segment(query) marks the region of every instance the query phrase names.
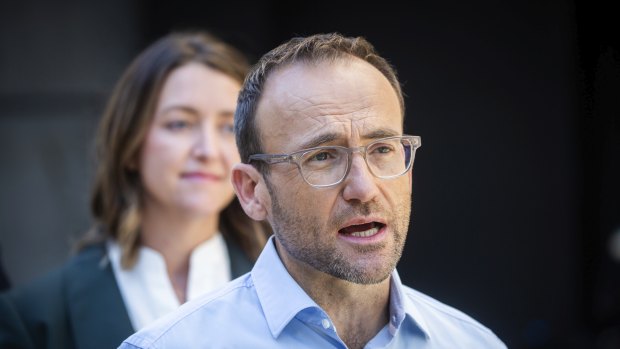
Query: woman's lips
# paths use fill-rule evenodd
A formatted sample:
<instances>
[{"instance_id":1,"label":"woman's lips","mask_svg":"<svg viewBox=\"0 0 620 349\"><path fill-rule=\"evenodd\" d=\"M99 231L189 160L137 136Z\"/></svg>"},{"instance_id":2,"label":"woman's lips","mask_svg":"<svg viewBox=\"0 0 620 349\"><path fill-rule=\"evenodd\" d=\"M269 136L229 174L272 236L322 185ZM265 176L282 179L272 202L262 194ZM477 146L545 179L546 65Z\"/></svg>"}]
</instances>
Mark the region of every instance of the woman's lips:
<instances>
[{"instance_id":1,"label":"woman's lips","mask_svg":"<svg viewBox=\"0 0 620 349\"><path fill-rule=\"evenodd\" d=\"M187 172L181 174L181 178L191 180L204 180L219 181L223 179L223 176L219 176L211 173L199 172Z\"/></svg>"}]
</instances>

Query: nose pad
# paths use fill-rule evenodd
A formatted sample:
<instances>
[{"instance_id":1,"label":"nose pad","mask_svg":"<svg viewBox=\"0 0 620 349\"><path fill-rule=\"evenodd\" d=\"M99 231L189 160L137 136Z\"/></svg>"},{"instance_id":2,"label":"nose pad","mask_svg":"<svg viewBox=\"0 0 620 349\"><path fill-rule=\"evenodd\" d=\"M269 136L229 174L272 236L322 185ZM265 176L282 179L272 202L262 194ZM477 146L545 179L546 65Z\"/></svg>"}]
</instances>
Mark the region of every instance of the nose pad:
<instances>
[{"instance_id":1,"label":"nose pad","mask_svg":"<svg viewBox=\"0 0 620 349\"><path fill-rule=\"evenodd\" d=\"M370 170L367 163L363 151L358 150L351 153L351 163L348 176L352 175L356 176L360 175L367 176L370 178L374 178L374 176Z\"/></svg>"}]
</instances>

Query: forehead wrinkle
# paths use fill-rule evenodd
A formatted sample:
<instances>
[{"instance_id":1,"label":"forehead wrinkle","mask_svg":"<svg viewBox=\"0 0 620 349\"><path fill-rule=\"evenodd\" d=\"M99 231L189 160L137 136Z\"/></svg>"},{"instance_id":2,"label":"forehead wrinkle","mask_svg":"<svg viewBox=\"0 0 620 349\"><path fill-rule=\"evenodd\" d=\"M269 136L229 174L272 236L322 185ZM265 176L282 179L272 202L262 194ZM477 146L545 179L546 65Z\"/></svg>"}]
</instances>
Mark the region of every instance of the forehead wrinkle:
<instances>
[{"instance_id":1,"label":"forehead wrinkle","mask_svg":"<svg viewBox=\"0 0 620 349\"><path fill-rule=\"evenodd\" d=\"M380 116L376 113L373 114L374 106L369 103L362 106L355 102L348 102L354 106L350 107L345 103L336 104L332 103L325 103L322 105L318 104L310 107L310 115L303 115L315 122L317 128L321 130L335 127L339 129L345 129L341 132L348 133L353 132L355 124L359 122L365 123L365 120L371 118ZM345 127L345 123L349 124L349 127Z\"/></svg>"},{"instance_id":2,"label":"forehead wrinkle","mask_svg":"<svg viewBox=\"0 0 620 349\"><path fill-rule=\"evenodd\" d=\"M402 133L398 129L379 124L371 119L377 119L380 115L369 115L369 113L365 113L362 117L355 115L346 115L344 118L335 116L331 117L317 116L312 118L317 124L306 129L308 135L312 135L309 140L307 137L302 137L305 141L301 142L295 146L294 150L310 148L323 145L330 143L336 143L344 145L359 139L375 139L399 135Z\"/></svg>"},{"instance_id":3,"label":"forehead wrinkle","mask_svg":"<svg viewBox=\"0 0 620 349\"><path fill-rule=\"evenodd\" d=\"M341 115L345 115L370 109L373 107L381 93L377 92L376 93L360 95L353 93L345 100L334 100L333 94L328 91L324 92L318 92L308 96L299 95L289 91L282 91L283 98L275 103L283 110L288 110L297 113L316 115L331 115L336 116ZM286 115L287 118L292 115ZM303 94L303 90L300 92Z\"/></svg>"},{"instance_id":4,"label":"forehead wrinkle","mask_svg":"<svg viewBox=\"0 0 620 349\"><path fill-rule=\"evenodd\" d=\"M378 128L394 129L386 133L402 134L402 111L397 102L397 110L387 103L392 99L398 102L394 92L388 81L384 84L364 77L360 80L356 80L360 75L337 69L338 65L333 65L334 73L323 78L323 70L316 71L311 67L294 65L277 71L267 79L263 96L258 108L271 114L270 124L273 129L268 131L264 127L263 120L259 121L262 136L268 136L273 142L262 138L275 147L270 151L291 152L300 149L299 144L307 143L319 133L335 132L341 135L342 143L357 143L361 137L374 132ZM398 123L394 118L400 119ZM306 120L302 124L301 119Z\"/></svg>"}]
</instances>

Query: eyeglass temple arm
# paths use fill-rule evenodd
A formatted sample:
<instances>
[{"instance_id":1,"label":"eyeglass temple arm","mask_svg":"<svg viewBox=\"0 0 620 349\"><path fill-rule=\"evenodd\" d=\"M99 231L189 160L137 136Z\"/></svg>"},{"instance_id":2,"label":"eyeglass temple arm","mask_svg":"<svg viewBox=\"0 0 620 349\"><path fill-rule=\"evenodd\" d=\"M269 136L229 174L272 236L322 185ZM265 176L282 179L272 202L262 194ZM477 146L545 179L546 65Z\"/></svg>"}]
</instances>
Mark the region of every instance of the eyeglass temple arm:
<instances>
[{"instance_id":1,"label":"eyeglass temple arm","mask_svg":"<svg viewBox=\"0 0 620 349\"><path fill-rule=\"evenodd\" d=\"M290 161L291 157L290 155L284 154L254 154L249 157L249 161L256 160L265 162L269 164L274 164L279 163L286 162Z\"/></svg>"}]
</instances>

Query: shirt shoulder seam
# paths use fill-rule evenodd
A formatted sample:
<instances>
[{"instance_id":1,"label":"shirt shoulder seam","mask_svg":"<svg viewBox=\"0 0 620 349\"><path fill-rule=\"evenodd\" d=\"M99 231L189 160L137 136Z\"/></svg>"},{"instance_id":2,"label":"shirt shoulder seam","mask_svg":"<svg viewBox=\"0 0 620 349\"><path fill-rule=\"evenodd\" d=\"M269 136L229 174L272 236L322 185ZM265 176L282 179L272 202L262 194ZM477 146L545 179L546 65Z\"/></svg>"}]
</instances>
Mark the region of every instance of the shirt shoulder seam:
<instances>
[{"instance_id":1,"label":"shirt shoulder seam","mask_svg":"<svg viewBox=\"0 0 620 349\"><path fill-rule=\"evenodd\" d=\"M416 301L422 302L445 315L458 321L462 323L465 323L489 334L494 334L489 328L483 325L476 320L461 311L446 304L440 302L420 292L408 287L405 287L407 297L411 300Z\"/></svg>"},{"instance_id":2,"label":"shirt shoulder seam","mask_svg":"<svg viewBox=\"0 0 620 349\"><path fill-rule=\"evenodd\" d=\"M146 344L150 346L156 347L156 343L164 336L170 331L181 321L185 318L193 314L212 302L225 296L241 288L252 288L254 285L250 278L234 286L235 287L226 288L220 291L216 291L216 293L204 300L202 302L199 306L197 306L192 310L174 319L173 321L166 325L166 328L162 330L159 334ZM143 339L147 338L142 337Z\"/></svg>"}]
</instances>

